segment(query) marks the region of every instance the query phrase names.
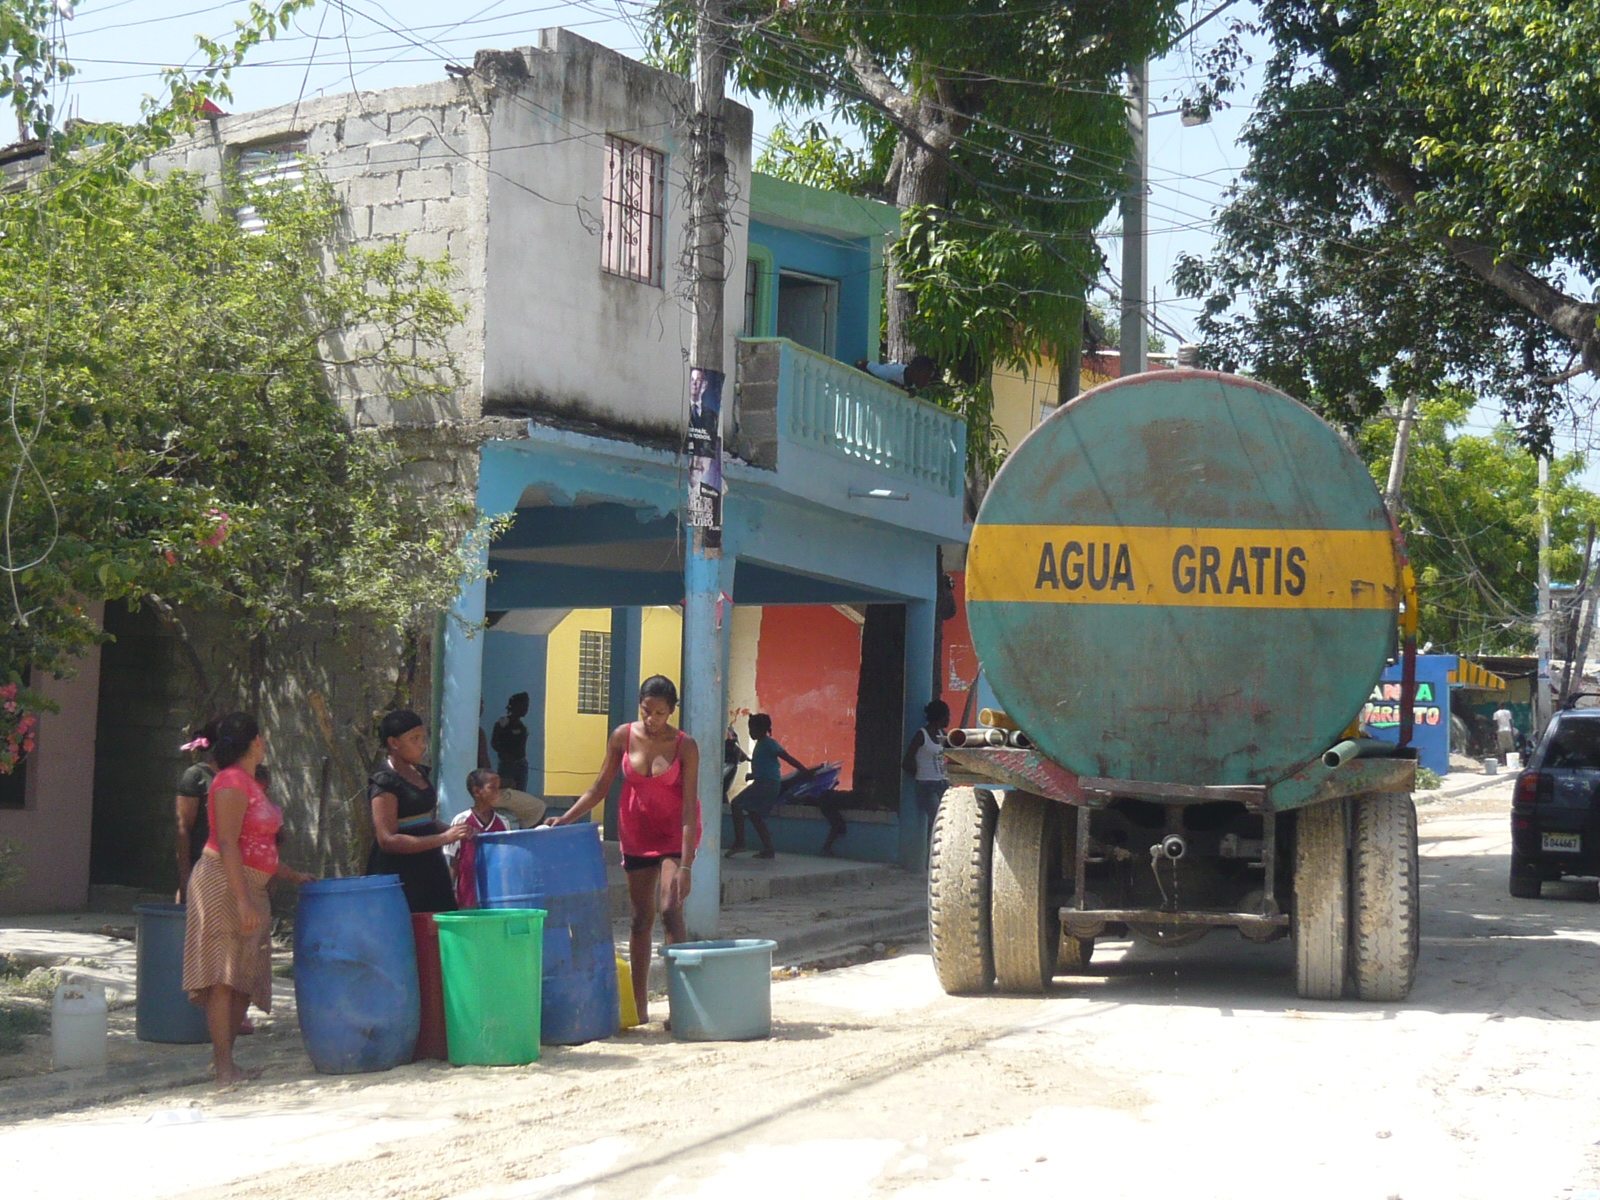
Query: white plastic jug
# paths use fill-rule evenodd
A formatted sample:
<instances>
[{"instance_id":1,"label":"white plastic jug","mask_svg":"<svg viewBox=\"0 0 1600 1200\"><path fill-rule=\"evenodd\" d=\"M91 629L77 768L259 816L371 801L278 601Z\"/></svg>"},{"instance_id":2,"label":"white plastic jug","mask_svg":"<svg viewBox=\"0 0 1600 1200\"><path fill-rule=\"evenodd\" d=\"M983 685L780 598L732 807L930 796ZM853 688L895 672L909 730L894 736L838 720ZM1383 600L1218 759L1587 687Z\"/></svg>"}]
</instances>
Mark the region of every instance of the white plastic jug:
<instances>
[{"instance_id":1,"label":"white plastic jug","mask_svg":"<svg viewBox=\"0 0 1600 1200\"><path fill-rule=\"evenodd\" d=\"M52 1004L52 1063L55 1070L106 1066L107 1061L108 1011L104 988L97 984L66 983L57 987Z\"/></svg>"},{"instance_id":2,"label":"white plastic jug","mask_svg":"<svg viewBox=\"0 0 1600 1200\"><path fill-rule=\"evenodd\" d=\"M1507 752L1506 757L1506 767L1508 771L1520 771L1522 764L1519 752Z\"/></svg>"}]
</instances>

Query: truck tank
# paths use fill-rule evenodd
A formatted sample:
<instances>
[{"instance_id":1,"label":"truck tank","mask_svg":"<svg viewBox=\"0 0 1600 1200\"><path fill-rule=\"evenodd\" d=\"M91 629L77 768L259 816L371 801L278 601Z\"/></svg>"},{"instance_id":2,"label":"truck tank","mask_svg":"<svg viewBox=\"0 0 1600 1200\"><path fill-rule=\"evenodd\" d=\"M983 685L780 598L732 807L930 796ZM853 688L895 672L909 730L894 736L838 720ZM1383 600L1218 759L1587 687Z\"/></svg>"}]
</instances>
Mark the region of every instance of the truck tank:
<instances>
[{"instance_id":1,"label":"truck tank","mask_svg":"<svg viewBox=\"0 0 1600 1200\"><path fill-rule=\"evenodd\" d=\"M1096 937L1133 935L1159 946L1180 946L1221 927L1258 942L1293 936L1300 995L1395 1000L1409 993L1417 958L1418 902L1413 751L1357 737L1354 722L1410 621L1405 653L1414 655L1414 605L1403 550L1368 470L1335 430L1294 399L1252 380L1199 370L1142 373L1098 388L1062 406L1014 449L988 490L973 530L966 574L968 619L977 656L1001 708L989 730L951 731L952 787L940 809L930 850L930 937L939 978L949 992L1038 991L1088 967Z\"/></svg>"}]
</instances>

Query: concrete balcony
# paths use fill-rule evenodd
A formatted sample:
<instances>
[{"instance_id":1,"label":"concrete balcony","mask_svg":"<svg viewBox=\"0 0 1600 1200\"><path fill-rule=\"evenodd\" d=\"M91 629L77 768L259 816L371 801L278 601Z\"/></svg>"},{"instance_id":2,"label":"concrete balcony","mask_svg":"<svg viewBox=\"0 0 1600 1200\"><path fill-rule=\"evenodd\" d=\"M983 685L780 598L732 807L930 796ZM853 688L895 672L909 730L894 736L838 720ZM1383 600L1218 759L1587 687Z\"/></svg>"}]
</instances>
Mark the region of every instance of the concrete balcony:
<instances>
[{"instance_id":1,"label":"concrete balcony","mask_svg":"<svg viewBox=\"0 0 1600 1200\"><path fill-rule=\"evenodd\" d=\"M730 450L748 464L777 476L772 482L783 491L838 509L943 535L962 529L966 426L960 416L837 361L781 338L740 339L735 390L735 432Z\"/></svg>"}]
</instances>

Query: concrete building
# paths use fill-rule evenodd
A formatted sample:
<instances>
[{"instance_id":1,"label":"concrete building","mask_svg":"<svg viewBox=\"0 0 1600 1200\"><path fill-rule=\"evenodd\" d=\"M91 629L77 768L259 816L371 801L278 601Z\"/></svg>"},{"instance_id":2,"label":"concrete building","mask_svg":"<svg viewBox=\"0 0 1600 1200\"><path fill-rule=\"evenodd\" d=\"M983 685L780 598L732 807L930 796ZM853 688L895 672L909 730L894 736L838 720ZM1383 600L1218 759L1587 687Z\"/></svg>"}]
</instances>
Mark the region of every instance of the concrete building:
<instances>
[{"instance_id":1,"label":"concrete building","mask_svg":"<svg viewBox=\"0 0 1600 1200\"><path fill-rule=\"evenodd\" d=\"M883 241L895 228L894 210L750 175L750 112L731 102L724 108L732 203L724 413L724 554L706 588L722 616L717 638L683 645L678 614L688 594L683 563L689 282L683 269L688 84L562 30L545 30L531 48L479 53L472 73L417 87L319 98L256 113L215 117L155 166L187 169L222 184L229 162L250 176L291 180L309 166L333 184L345 207L349 242L381 246L403 236L415 256L450 256L466 318L451 340L464 383L446 398L400 400L381 375L349 369L334 384L353 424L386 428L427 448L416 473L429 486L464 490L509 525L487 550L490 579L468 587L432 645L404 646L393 632L309 625L288 635L236 693L263 713L270 731L276 790L287 803L290 859L331 872L359 863L374 714L400 698L425 711L438 732L438 774L447 811L459 810L479 739L512 691L542 692L539 791L578 793L610 726L631 716L640 675L661 671L684 683L693 665L732 658L712 728L690 728L706 751L701 783L708 816L717 810L724 719L759 702L826 753L850 760L852 794L883 809L860 853L916 865L925 850L896 763L934 682L938 546L963 542L964 425L954 416L846 365L876 350ZM181 659L169 636L146 618L114 614L102 672L92 810L94 882L163 889L170 860L170 808L184 728L203 714L171 679ZM717 920L713 852L696 886L695 928L709 932ZM791 682L793 664L828 667L821 685ZM706 850L715 851L721 822L709 820ZM226 672L226 646L204 651ZM822 696L810 714L794 695Z\"/></svg>"}]
</instances>

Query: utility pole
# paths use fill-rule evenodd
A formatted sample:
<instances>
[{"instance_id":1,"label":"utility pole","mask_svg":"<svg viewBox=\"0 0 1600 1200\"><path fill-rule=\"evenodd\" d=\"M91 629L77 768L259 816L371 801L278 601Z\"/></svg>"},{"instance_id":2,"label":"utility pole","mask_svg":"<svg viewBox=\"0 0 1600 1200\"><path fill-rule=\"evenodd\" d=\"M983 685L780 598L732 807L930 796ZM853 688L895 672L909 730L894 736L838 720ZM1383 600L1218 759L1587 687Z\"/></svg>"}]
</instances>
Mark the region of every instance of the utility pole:
<instances>
[{"instance_id":1,"label":"utility pole","mask_svg":"<svg viewBox=\"0 0 1600 1200\"><path fill-rule=\"evenodd\" d=\"M1392 519L1398 521L1401 501L1401 489L1406 468L1410 439L1419 401L1414 393L1405 398L1400 414L1385 493L1385 503Z\"/></svg>"},{"instance_id":2,"label":"utility pole","mask_svg":"<svg viewBox=\"0 0 1600 1200\"><path fill-rule=\"evenodd\" d=\"M722 550L722 471L721 402L724 391L724 303L727 272L726 150L723 111L728 46L723 0L698 0L690 137L690 211L692 256L691 371L690 423L685 446L690 462L685 510L692 535L685 549L685 597L683 631L683 728L695 738L700 749L697 783L703 830L685 913L692 937L715 935L720 910L721 752L726 714L726 622L731 624L731 601L726 607Z\"/></svg>"},{"instance_id":3,"label":"utility pole","mask_svg":"<svg viewBox=\"0 0 1600 1200\"><path fill-rule=\"evenodd\" d=\"M1550 601L1548 484L1549 478L1549 459L1541 454L1538 461L1538 504L1540 519L1537 616L1537 642L1538 670L1534 700L1534 736L1541 736L1551 716L1551 688L1550 669L1552 646Z\"/></svg>"},{"instance_id":4,"label":"utility pole","mask_svg":"<svg viewBox=\"0 0 1600 1200\"><path fill-rule=\"evenodd\" d=\"M1147 236L1149 65L1147 59L1128 74L1129 131L1132 141L1128 185L1122 199L1122 276L1120 322L1120 375L1127 376L1148 370L1148 325L1145 297L1148 291Z\"/></svg>"}]
</instances>

